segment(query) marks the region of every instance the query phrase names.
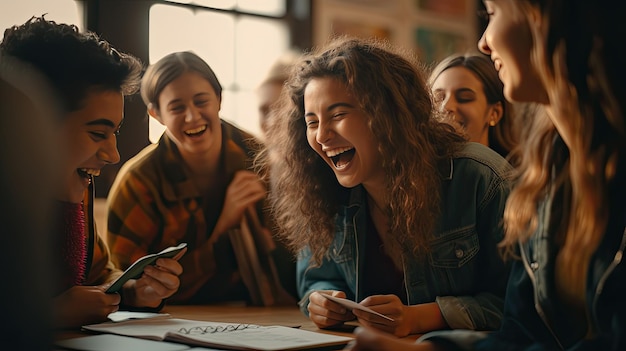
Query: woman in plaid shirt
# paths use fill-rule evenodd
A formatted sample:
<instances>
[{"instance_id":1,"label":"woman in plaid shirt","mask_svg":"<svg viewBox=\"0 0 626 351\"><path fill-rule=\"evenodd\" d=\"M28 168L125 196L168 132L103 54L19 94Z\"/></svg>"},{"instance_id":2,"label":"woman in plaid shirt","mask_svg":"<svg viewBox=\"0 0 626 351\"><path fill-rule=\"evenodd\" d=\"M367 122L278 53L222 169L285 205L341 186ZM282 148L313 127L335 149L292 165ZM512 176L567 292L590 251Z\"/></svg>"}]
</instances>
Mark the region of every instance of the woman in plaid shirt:
<instances>
[{"instance_id":1,"label":"woman in plaid shirt","mask_svg":"<svg viewBox=\"0 0 626 351\"><path fill-rule=\"evenodd\" d=\"M166 56L148 68L142 80L141 93L150 115L166 127L166 131L157 144L149 145L121 168L111 189L108 200L108 242L114 261L122 267L127 267L139 257L182 242L187 242L189 251L181 260L184 270L179 291L167 301L174 303L199 304L238 300L257 305L295 304L295 300L282 287L288 288L295 296L295 261L286 249L274 243L263 207L267 187L252 169L252 161L259 142L251 135L219 118L222 96L222 88L215 74L208 64L192 52L177 52Z\"/></svg>"}]
</instances>

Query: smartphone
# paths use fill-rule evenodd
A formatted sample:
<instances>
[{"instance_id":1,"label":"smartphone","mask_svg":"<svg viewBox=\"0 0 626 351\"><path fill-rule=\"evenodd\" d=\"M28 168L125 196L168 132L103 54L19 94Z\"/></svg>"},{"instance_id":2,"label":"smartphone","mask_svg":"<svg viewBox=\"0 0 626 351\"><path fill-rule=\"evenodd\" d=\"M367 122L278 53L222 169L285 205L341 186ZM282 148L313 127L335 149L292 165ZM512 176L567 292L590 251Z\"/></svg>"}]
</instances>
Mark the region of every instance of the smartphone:
<instances>
[{"instance_id":1,"label":"smartphone","mask_svg":"<svg viewBox=\"0 0 626 351\"><path fill-rule=\"evenodd\" d=\"M135 279L141 276L145 267L149 265L154 265L158 258L173 258L188 245L185 243L181 243L181 244L167 248L158 253L147 255L139 259L126 269L123 274L114 281L105 292L108 293L117 293L125 283L130 279Z\"/></svg>"}]
</instances>

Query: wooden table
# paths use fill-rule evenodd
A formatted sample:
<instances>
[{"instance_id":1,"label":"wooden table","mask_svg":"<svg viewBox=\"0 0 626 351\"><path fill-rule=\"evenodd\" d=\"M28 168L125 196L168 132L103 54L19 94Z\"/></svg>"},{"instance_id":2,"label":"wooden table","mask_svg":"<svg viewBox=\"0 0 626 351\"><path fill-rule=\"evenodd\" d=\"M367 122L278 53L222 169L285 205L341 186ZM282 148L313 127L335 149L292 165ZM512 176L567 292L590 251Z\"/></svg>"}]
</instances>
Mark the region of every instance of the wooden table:
<instances>
[{"instance_id":1,"label":"wooden table","mask_svg":"<svg viewBox=\"0 0 626 351\"><path fill-rule=\"evenodd\" d=\"M167 306L161 312L168 313L175 318L220 322L226 322L265 325L278 325L292 327L298 327L305 330L345 336L351 336L353 329L357 326L356 322L352 323L348 323L343 327L336 330L324 330L320 329L296 307L252 307L234 304L232 305L191 305L185 306L181 305Z\"/></svg>"},{"instance_id":2,"label":"wooden table","mask_svg":"<svg viewBox=\"0 0 626 351\"><path fill-rule=\"evenodd\" d=\"M302 313L296 306L290 307L251 307L240 304L229 304L225 305L177 305L167 306L160 312L167 313L173 318L217 322L223 322L264 325L278 325L292 327L296 327L305 330L328 334L352 337L352 331L356 326L355 322L348 323L340 329L330 330L324 330L317 328L313 322L302 314ZM69 339L89 335L93 334L87 331L71 330L58 331L56 336L57 340ZM335 348L330 347L324 350L344 349L343 347Z\"/></svg>"}]
</instances>

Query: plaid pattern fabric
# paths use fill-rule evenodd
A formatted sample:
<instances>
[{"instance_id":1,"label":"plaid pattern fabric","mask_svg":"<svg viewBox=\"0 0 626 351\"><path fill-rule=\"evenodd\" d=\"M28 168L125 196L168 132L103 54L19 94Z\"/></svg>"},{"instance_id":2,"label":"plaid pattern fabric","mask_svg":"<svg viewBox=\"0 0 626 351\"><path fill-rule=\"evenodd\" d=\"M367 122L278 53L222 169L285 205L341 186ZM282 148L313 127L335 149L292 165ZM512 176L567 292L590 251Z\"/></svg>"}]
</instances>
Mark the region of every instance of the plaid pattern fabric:
<instances>
[{"instance_id":1,"label":"plaid pattern fabric","mask_svg":"<svg viewBox=\"0 0 626 351\"><path fill-rule=\"evenodd\" d=\"M179 260L184 270L179 291L167 301L174 303L205 303L243 298L248 298L237 268L237 264L228 235L224 235L215 245L209 245L208 240L221 212L226 190L235 172L252 166L252 150L260 144L251 136L222 120L223 137L221 173L211 191L202 195L190 180L190 176L174 143L164 134L158 144L149 146L122 166L111 189L108 200L108 241L113 260L123 270L140 257L182 242L188 243L188 252ZM257 211L262 214L261 208L262 204L258 204Z\"/></svg>"}]
</instances>

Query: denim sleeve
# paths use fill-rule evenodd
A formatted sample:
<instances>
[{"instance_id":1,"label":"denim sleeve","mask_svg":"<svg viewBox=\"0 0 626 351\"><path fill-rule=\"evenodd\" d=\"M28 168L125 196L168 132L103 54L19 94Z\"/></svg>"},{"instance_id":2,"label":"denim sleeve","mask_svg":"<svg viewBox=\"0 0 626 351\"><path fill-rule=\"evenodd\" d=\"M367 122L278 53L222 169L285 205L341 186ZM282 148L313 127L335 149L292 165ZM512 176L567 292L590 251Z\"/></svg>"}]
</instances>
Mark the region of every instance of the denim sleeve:
<instances>
[{"instance_id":1,"label":"denim sleeve","mask_svg":"<svg viewBox=\"0 0 626 351\"><path fill-rule=\"evenodd\" d=\"M478 202L476 225L480 246L480 265L483 270L479 275L476 284L476 293L472 295L458 296L441 296L436 299L443 316L450 328L455 329L490 330L497 330L500 326L504 304L504 298L510 267L502 258L497 246L504 236L502 220L505 205L510 189L510 183L501 177L492 176Z\"/></svg>"},{"instance_id":2,"label":"denim sleeve","mask_svg":"<svg viewBox=\"0 0 626 351\"><path fill-rule=\"evenodd\" d=\"M297 262L297 281L298 293L301 299L298 304L303 313L308 317L308 312L307 308L309 301L309 295L313 292L319 290L335 290L345 292L348 298L353 299L353 293L349 288L344 277L341 274L335 262L329 259L325 258L319 267L310 267L311 254L309 250L305 249L299 254Z\"/></svg>"},{"instance_id":3,"label":"denim sleeve","mask_svg":"<svg viewBox=\"0 0 626 351\"><path fill-rule=\"evenodd\" d=\"M434 343L447 351L467 350L480 351L541 351L560 350L575 351L598 350L616 351L625 349L626 339L624 332L626 328L626 304L622 302L611 305L612 317L604 326L604 330L600 330L591 338L580 340L570 345L559 346L535 310L533 288L531 280L525 270L521 261L514 262L507 288L504 316L500 330L488 333L464 330L451 330L430 332L419 338L416 342L428 341Z\"/></svg>"},{"instance_id":4,"label":"denim sleeve","mask_svg":"<svg viewBox=\"0 0 626 351\"><path fill-rule=\"evenodd\" d=\"M488 333L460 330L433 332L423 335L418 341L429 341L440 345L443 349L448 350L499 351L501 350L522 351L556 350L561 348L553 342L549 342L554 339L548 334L542 321L535 311L533 289L532 284L520 260L514 262L507 288L504 315L500 329L494 332Z\"/></svg>"},{"instance_id":5,"label":"denim sleeve","mask_svg":"<svg viewBox=\"0 0 626 351\"><path fill-rule=\"evenodd\" d=\"M473 296L453 296L437 297L436 301L446 322L451 329L491 330L495 330L499 328L502 319L503 301L502 297L487 293L479 293Z\"/></svg>"}]
</instances>

